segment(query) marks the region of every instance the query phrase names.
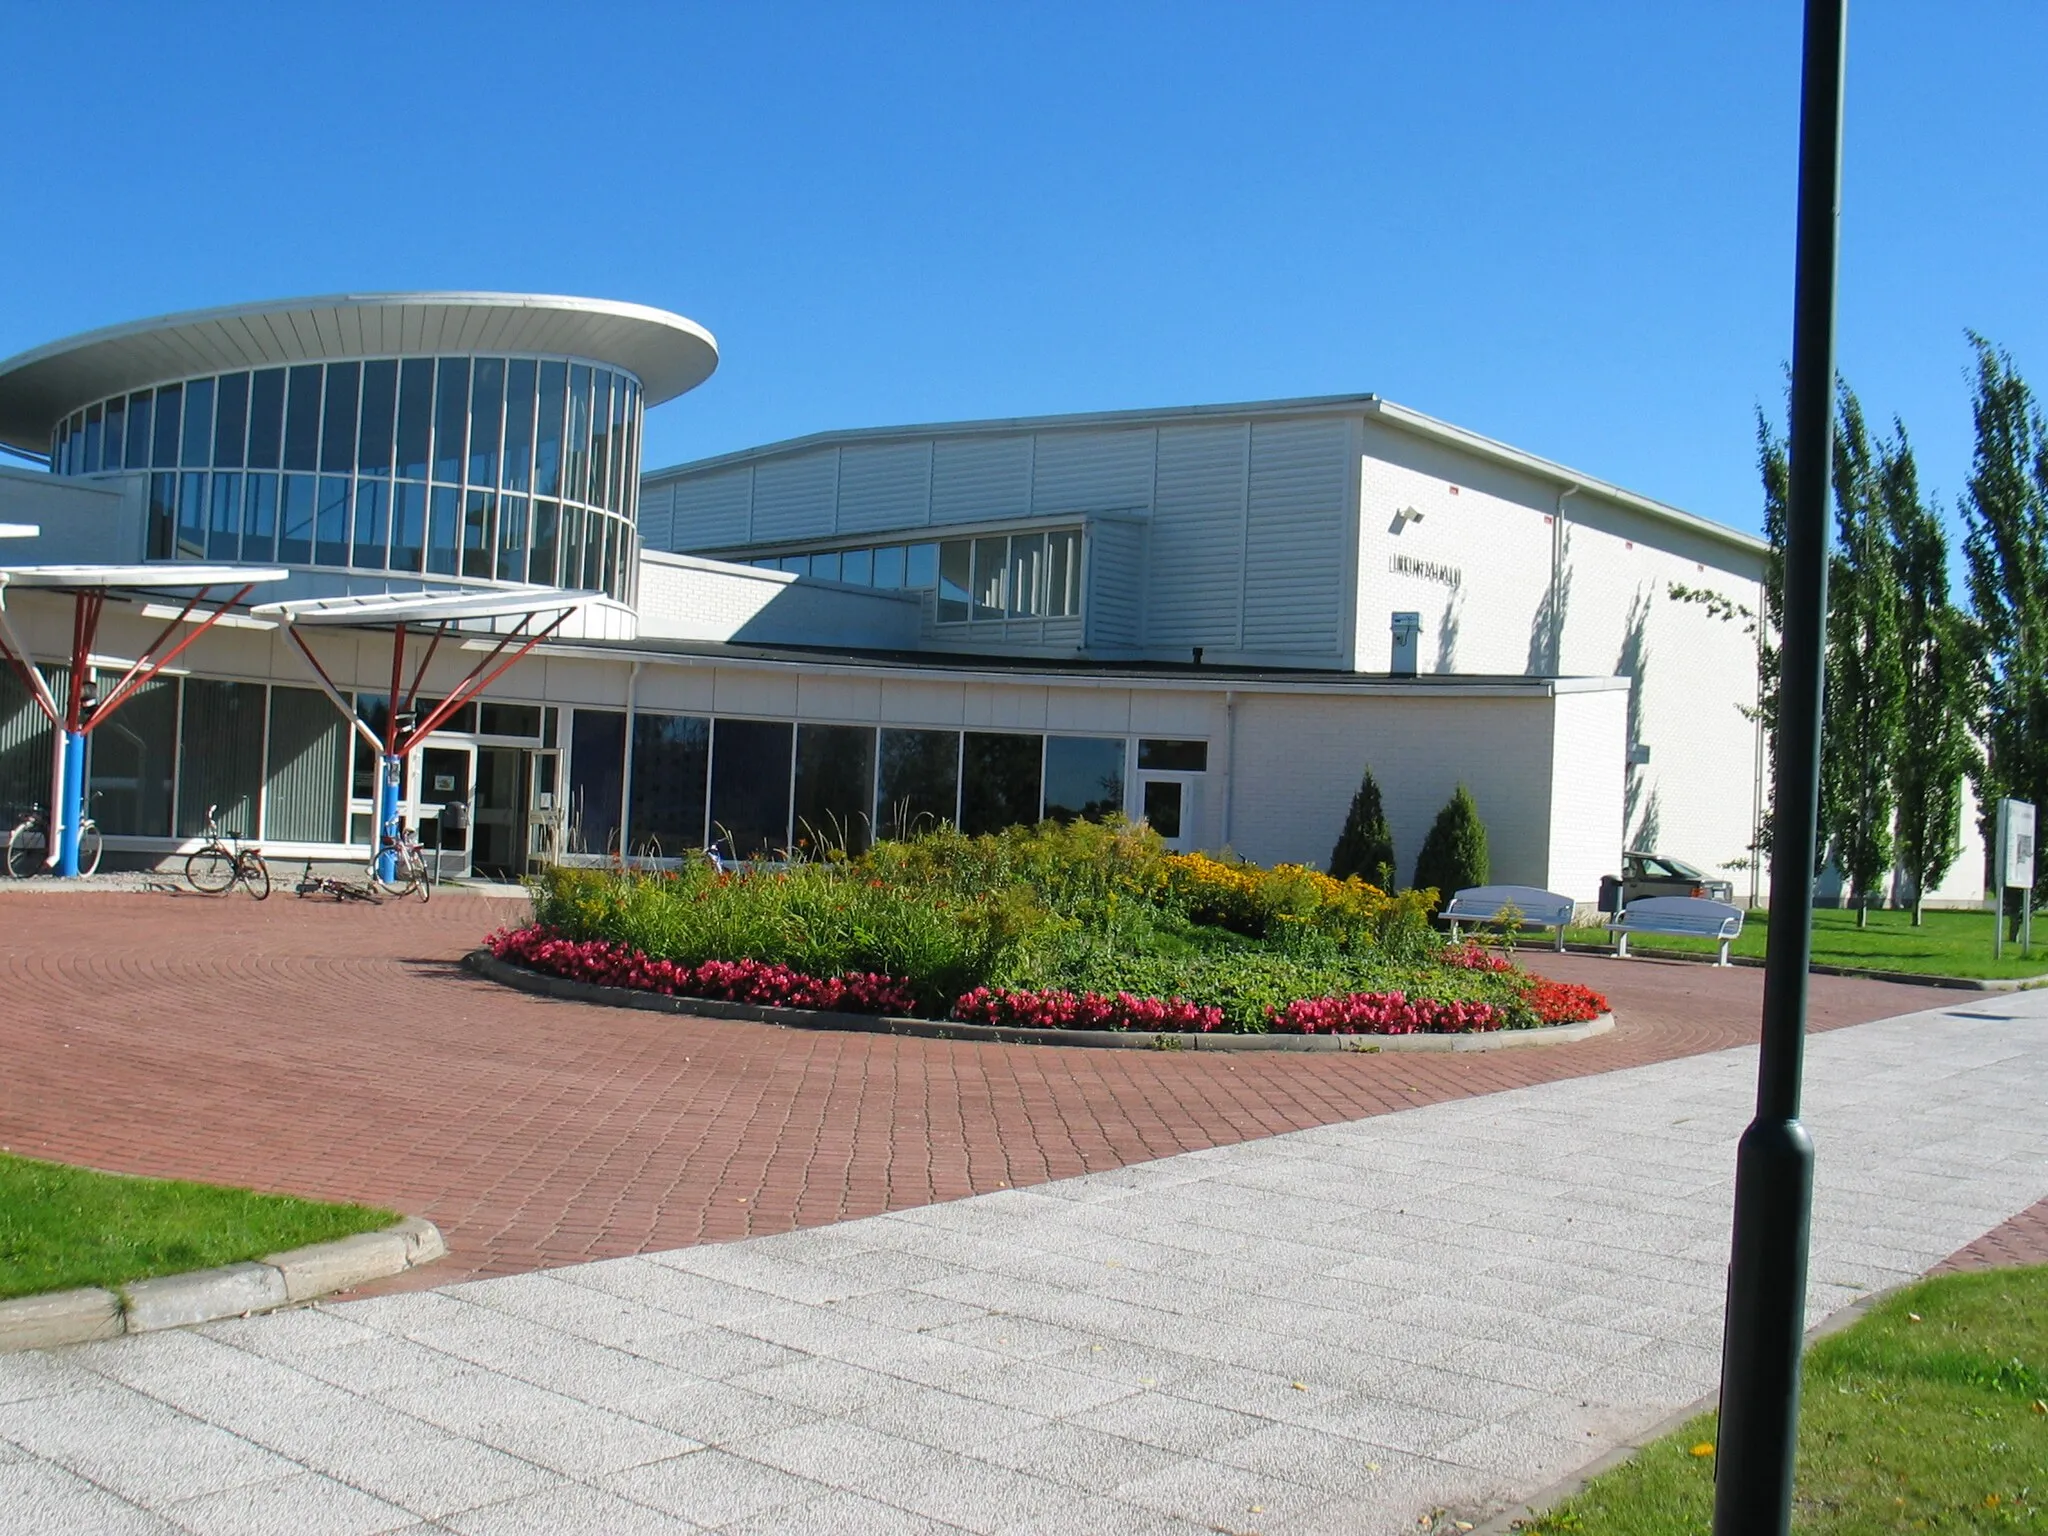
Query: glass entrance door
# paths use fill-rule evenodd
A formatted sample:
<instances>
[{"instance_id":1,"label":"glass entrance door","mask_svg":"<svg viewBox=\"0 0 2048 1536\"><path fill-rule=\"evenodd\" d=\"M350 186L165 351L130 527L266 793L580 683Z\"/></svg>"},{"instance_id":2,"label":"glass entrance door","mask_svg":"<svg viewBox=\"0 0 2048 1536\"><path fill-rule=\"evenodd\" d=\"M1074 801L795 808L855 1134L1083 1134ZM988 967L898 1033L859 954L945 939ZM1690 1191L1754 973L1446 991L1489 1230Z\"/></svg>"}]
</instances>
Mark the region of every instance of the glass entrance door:
<instances>
[{"instance_id":1,"label":"glass entrance door","mask_svg":"<svg viewBox=\"0 0 2048 1536\"><path fill-rule=\"evenodd\" d=\"M514 881L526 872L524 839L532 753L524 748L481 745L478 749L470 862L476 874Z\"/></svg>"},{"instance_id":2,"label":"glass entrance door","mask_svg":"<svg viewBox=\"0 0 2048 1536\"><path fill-rule=\"evenodd\" d=\"M437 874L442 878L463 878L471 872L472 789L477 749L471 746L428 745L421 750L419 787L420 823L417 834L426 857L439 860Z\"/></svg>"},{"instance_id":3,"label":"glass entrance door","mask_svg":"<svg viewBox=\"0 0 2048 1536\"><path fill-rule=\"evenodd\" d=\"M1162 839L1172 852L1188 852L1195 848L1198 834L1200 774L1163 773L1139 770L1135 790L1136 812Z\"/></svg>"}]
</instances>

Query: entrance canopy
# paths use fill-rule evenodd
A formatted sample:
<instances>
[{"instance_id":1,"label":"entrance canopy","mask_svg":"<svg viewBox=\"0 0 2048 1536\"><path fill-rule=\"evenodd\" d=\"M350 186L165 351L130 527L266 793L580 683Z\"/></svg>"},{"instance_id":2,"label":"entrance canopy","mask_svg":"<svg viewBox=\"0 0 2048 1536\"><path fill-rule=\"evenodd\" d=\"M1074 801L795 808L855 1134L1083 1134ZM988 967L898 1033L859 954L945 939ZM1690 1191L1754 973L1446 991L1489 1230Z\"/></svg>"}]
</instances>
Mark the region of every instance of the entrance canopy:
<instances>
[{"instance_id":1,"label":"entrance canopy","mask_svg":"<svg viewBox=\"0 0 2048 1536\"><path fill-rule=\"evenodd\" d=\"M17 669L37 706L59 729L54 745L50 858L63 876L79 874L78 849L84 818L84 760L86 736L248 596L256 585L286 578L286 569L259 566L157 563L145 565L48 565L0 567L0 657ZM107 598L165 592L191 594L102 699L92 676L91 655ZM12 625L4 604L7 588L69 592L74 600L67 697L61 704ZM231 596L201 608L215 588L234 588ZM165 649L174 634L188 623L191 631Z\"/></svg>"},{"instance_id":2,"label":"entrance canopy","mask_svg":"<svg viewBox=\"0 0 2048 1536\"><path fill-rule=\"evenodd\" d=\"M384 878L391 878L403 832L399 819L399 787L405 758L431 733L599 595L544 587L526 587L495 590L368 594L283 601L252 609L252 617L277 619L331 701L353 729L385 760L379 801L380 838L377 865ZM394 639L385 733L381 740L363 719L312 652L302 628L391 629ZM487 625L498 640L423 719L413 713L428 666L450 630L465 625ZM434 633L407 686L405 679L406 630L413 626L432 626Z\"/></svg>"},{"instance_id":3,"label":"entrance canopy","mask_svg":"<svg viewBox=\"0 0 2048 1536\"><path fill-rule=\"evenodd\" d=\"M327 695L356 731L385 757L403 757L422 739L599 595L545 587L522 587L494 590L364 594L280 601L252 608L251 618L279 621ZM300 630L307 628L391 629L394 639L386 738L380 740L355 711L312 652ZM487 623L499 639L426 718L407 726L402 723L416 701L427 668L451 628ZM407 628L432 626L434 636L418 663L408 689L402 686Z\"/></svg>"}]
</instances>

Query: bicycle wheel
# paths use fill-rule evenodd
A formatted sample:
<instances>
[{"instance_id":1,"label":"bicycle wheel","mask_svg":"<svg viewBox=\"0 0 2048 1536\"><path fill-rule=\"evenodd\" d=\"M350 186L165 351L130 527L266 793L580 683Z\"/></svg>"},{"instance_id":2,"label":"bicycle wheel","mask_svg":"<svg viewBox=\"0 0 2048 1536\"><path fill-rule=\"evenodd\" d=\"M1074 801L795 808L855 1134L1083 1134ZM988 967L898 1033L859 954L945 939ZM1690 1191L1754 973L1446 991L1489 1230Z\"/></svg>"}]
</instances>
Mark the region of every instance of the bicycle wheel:
<instances>
[{"instance_id":1,"label":"bicycle wheel","mask_svg":"<svg viewBox=\"0 0 2048 1536\"><path fill-rule=\"evenodd\" d=\"M197 851L188 857L185 866L185 874L188 881L196 890L208 895L225 893L236 879L234 860L225 850L216 846L208 846Z\"/></svg>"},{"instance_id":2,"label":"bicycle wheel","mask_svg":"<svg viewBox=\"0 0 2048 1536\"><path fill-rule=\"evenodd\" d=\"M78 854L78 867L80 875L91 875L95 873L101 858L103 843L102 834L94 821L86 820L81 827Z\"/></svg>"},{"instance_id":3,"label":"bicycle wheel","mask_svg":"<svg viewBox=\"0 0 2048 1536\"><path fill-rule=\"evenodd\" d=\"M6 844L6 863L8 875L13 878L27 878L39 872L44 866L47 847L43 825L35 819L25 817L12 831Z\"/></svg>"},{"instance_id":4,"label":"bicycle wheel","mask_svg":"<svg viewBox=\"0 0 2048 1536\"><path fill-rule=\"evenodd\" d=\"M433 883L428 877L424 863L415 851L411 871L414 893L423 904L430 898Z\"/></svg>"},{"instance_id":5,"label":"bicycle wheel","mask_svg":"<svg viewBox=\"0 0 2048 1536\"><path fill-rule=\"evenodd\" d=\"M271 891L271 880L267 865L259 854L253 852L243 855L238 876L254 900L261 901L267 898Z\"/></svg>"},{"instance_id":6,"label":"bicycle wheel","mask_svg":"<svg viewBox=\"0 0 2048 1536\"><path fill-rule=\"evenodd\" d=\"M411 894L419 883L419 872L417 866L411 864L401 855L394 857L394 874L388 881L380 872L381 859L373 858L368 865L367 878L372 889L385 895L400 896Z\"/></svg>"}]
</instances>

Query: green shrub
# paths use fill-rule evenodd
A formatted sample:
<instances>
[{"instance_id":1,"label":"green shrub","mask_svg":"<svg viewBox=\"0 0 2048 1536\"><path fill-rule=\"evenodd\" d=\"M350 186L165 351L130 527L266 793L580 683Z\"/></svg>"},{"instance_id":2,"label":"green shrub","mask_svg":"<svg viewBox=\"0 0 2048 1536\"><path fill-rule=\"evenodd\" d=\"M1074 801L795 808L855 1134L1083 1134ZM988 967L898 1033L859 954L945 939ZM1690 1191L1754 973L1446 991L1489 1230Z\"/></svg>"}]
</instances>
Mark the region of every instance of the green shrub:
<instances>
[{"instance_id":1,"label":"green shrub","mask_svg":"<svg viewBox=\"0 0 2048 1536\"><path fill-rule=\"evenodd\" d=\"M1414 886L1421 890L1434 890L1440 898L1446 898L1457 890L1486 884L1490 870L1486 831L1472 796L1461 782L1436 819L1421 848L1416 867Z\"/></svg>"},{"instance_id":2,"label":"green shrub","mask_svg":"<svg viewBox=\"0 0 2048 1536\"><path fill-rule=\"evenodd\" d=\"M1368 767L1352 802L1329 860L1328 874L1339 881L1353 875L1383 890L1393 890L1396 880L1393 843L1378 784Z\"/></svg>"},{"instance_id":3,"label":"green shrub","mask_svg":"<svg viewBox=\"0 0 2048 1536\"><path fill-rule=\"evenodd\" d=\"M673 874L625 874L583 869L552 869L535 884L536 920L572 939L594 938L626 943L654 957L684 964L751 958L826 979L850 972L876 972L907 980L926 1006L939 1007L982 982L1004 953L1047 915L1016 885L994 887L969 900L943 899L929 890L856 877L828 865L801 865L785 871L718 872L694 863Z\"/></svg>"}]
</instances>

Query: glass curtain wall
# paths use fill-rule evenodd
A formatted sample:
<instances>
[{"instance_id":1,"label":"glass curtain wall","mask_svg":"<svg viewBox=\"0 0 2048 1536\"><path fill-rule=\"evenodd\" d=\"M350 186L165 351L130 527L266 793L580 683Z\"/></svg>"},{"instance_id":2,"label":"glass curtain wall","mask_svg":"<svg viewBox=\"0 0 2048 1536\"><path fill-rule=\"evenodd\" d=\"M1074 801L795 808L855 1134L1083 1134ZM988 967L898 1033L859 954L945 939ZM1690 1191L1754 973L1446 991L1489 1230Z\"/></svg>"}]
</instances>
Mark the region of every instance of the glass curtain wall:
<instances>
[{"instance_id":1,"label":"glass curtain wall","mask_svg":"<svg viewBox=\"0 0 2048 1536\"><path fill-rule=\"evenodd\" d=\"M960 766L960 735L959 731L883 729L880 733L876 823L879 837L900 839L934 829L941 822L957 822Z\"/></svg>"},{"instance_id":2,"label":"glass curtain wall","mask_svg":"<svg viewBox=\"0 0 2048 1536\"><path fill-rule=\"evenodd\" d=\"M105 835L162 836L171 835L180 683L176 679L158 678L142 685L90 733L88 763L91 814ZM100 694L105 698L118 681L117 673L99 673Z\"/></svg>"},{"instance_id":3,"label":"glass curtain wall","mask_svg":"<svg viewBox=\"0 0 2048 1536\"><path fill-rule=\"evenodd\" d=\"M257 810L262 788L266 690L264 685L191 678L184 681L184 703L179 735L180 768L176 831L181 837L203 834L208 806L217 806L217 821L221 829L251 840L258 835Z\"/></svg>"},{"instance_id":4,"label":"glass curtain wall","mask_svg":"<svg viewBox=\"0 0 2048 1536\"><path fill-rule=\"evenodd\" d=\"M672 857L705 847L706 792L709 780L711 727L709 718L640 712L634 721L629 835L636 851Z\"/></svg>"},{"instance_id":5,"label":"glass curtain wall","mask_svg":"<svg viewBox=\"0 0 2048 1536\"><path fill-rule=\"evenodd\" d=\"M642 402L639 381L630 374L589 364L527 358L457 356L317 363L186 380L94 403L75 412L53 434L53 466L60 475L146 469L148 557L271 562L576 587L628 598L633 566Z\"/></svg>"},{"instance_id":6,"label":"glass curtain wall","mask_svg":"<svg viewBox=\"0 0 2048 1536\"><path fill-rule=\"evenodd\" d=\"M1124 810L1126 745L1123 738L1048 736L1045 741L1043 803L1043 817L1063 823L1075 820L1101 820Z\"/></svg>"},{"instance_id":7,"label":"glass curtain wall","mask_svg":"<svg viewBox=\"0 0 2048 1536\"><path fill-rule=\"evenodd\" d=\"M269 841L339 843L343 837L343 783L351 733L324 694L314 689L274 686L271 691L262 837Z\"/></svg>"},{"instance_id":8,"label":"glass curtain wall","mask_svg":"<svg viewBox=\"0 0 2048 1536\"><path fill-rule=\"evenodd\" d=\"M618 839L622 801L626 715L621 711L578 709L574 711L569 782L570 797L567 840L568 852L604 854L614 851Z\"/></svg>"},{"instance_id":9,"label":"glass curtain wall","mask_svg":"<svg viewBox=\"0 0 2048 1536\"><path fill-rule=\"evenodd\" d=\"M806 724L797 728L793 820L793 844L804 853L816 854L835 849L854 855L864 851L870 840L876 761L876 732L874 727Z\"/></svg>"},{"instance_id":10,"label":"glass curtain wall","mask_svg":"<svg viewBox=\"0 0 2048 1536\"><path fill-rule=\"evenodd\" d=\"M786 847L791 804L792 728L791 723L719 719L713 730L710 804L711 838L723 856L742 859L774 855Z\"/></svg>"}]
</instances>

